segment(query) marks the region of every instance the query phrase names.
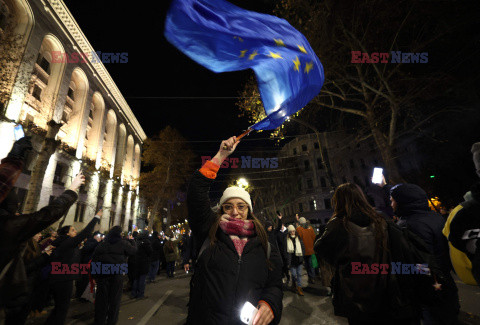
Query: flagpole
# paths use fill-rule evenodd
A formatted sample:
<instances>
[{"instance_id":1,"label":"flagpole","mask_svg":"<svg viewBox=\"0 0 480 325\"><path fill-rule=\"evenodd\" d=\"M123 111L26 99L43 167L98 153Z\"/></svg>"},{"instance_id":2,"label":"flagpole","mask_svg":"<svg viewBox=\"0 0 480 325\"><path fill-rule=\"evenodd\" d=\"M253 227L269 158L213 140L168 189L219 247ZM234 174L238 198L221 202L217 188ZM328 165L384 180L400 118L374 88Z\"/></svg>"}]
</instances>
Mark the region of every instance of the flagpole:
<instances>
[{"instance_id":1,"label":"flagpole","mask_svg":"<svg viewBox=\"0 0 480 325\"><path fill-rule=\"evenodd\" d=\"M236 137L236 142L243 138L243 137L248 135L252 130L253 132L253 129L249 127L248 129L243 132L243 133ZM225 146L222 148L226 150L228 148Z\"/></svg>"}]
</instances>

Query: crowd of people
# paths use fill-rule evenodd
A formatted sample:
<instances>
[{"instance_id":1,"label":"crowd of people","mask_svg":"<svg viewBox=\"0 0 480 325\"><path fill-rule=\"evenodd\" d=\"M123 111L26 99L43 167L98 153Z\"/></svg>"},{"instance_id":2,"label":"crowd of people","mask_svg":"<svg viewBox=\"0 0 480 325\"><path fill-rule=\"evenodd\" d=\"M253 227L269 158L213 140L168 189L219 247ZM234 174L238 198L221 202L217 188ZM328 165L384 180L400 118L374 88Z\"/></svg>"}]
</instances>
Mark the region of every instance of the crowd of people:
<instances>
[{"instance_id":1,"label":"crowd of people","mask_svg":"<svg viewBox=\"0 0 480 325\"><path fill-rule=\"evenodd\" d=\"M478 241L480 225L480 181L465 196L465 200L448 215L443 216L430 209L426 192L416 184L374 184L365 192L356 184L346 183L337 187L332 198L333 214L321 231L316 231L305 217L296 216L291 224L284 224L284 218L278 211L275 220L260 221L255 215L250 194L243 188L234 186L226 188L217 207L213 209L209 197L209 191L222 163L240 143L233 137L222 142L216 155L195 172L190 182L187 195L188 221L192 232L179 238L171 231L167 233L142 230L126 234L120 226L114 226L104 235L97 230L104 211L100 209L81 231L60 221L77 199L80 186L86 181L80 172L65 192L37 212L26 214L18 213L19 201L12 190L32 146L27 136L15 142L10 153L0 163L0 306L4 310L5 324L24 324L28 317L46 316L46 324L65 324L72 296L84 302L94 302L94 324L117 324L123 291L128 291L131 299L144 299L147 284L156 282L157 276L163 268L168 278L174 278L176 266L181 264L186 272L192 272L187 324L242 324L239 312L248 302L257 308L252 320L255 325L278 324L281 319L285 289L304 297L304 288L319 281L332 299L335 315L347 317L350 324L456 324L460 307L457 287L452 276L453 270L464 283L475 285L480 283L480 245ZM372 271L372 265L391 265L395 263L424 266L423 272L412 274ZM480 177L480 142L471 147L477 172ZM119 267L118 271L92 272L94 263ZM353 272L354 262L367 267L367 272ZM89 265L87 272L80 272L81 265ZM301 281L305 270L309 284ZM47 318L46 311L49 304L54 305ZM59 221L61 225L55 230L50 226Z\"/></svg>"}]
</instances>

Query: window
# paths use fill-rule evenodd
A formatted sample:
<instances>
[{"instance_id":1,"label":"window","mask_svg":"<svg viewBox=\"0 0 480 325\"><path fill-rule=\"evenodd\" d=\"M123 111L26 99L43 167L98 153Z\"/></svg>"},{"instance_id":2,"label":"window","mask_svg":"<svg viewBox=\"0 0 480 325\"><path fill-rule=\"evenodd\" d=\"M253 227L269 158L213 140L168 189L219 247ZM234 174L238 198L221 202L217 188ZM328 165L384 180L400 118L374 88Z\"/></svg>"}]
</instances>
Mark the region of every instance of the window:
<instances>
[{"instance_id":1,"label":"window","mask_svg":"<svg viewBox=\"0 0 480 325\"><path fill-rule=\"evenodd\" d=\"M309 203L310 207L310 211L315 211L316 209L316 204L315 200L310 200Z\"/></svg>"},{"instance_id":2,"label":"window","mask_svg":"<svg viewBox=\"0 0 480 325\"><path fill-rule=\"evenodd\" d=\"M297 155L297 150L295 147L293 150L293 155Z\"/></svg>"},{"instance_id":3,"label":"window","mask_svg":"<svg viewBox=\"0 0 480 325\"><path fill-rule=\"evenodd\" d=\"M317 158L317 165L318 169L323 169L324 167L323 163L321 158Z\"/></svg>"},{"instance_id":4,"label":"window","mask_svg":"<svg viewBox=\"0 0 480 325\"><path fill-rule=\"evenodd\" d=\"M66 168L61 164L59 163L58 162L55 170L53 182L56 184L62 185L63 187L64 183L62 181L63 179L64 171Z\"/></svg>"},{"instance_id":5,"label":"window","mask_svg":"<svg viewBox=\"0 0 480 325\"><path fill-rule=\"evenodd\" d=\"M45 57L42 57L40 61L39 65L46 73L50 75L50 64Z\"/></svg>"},{"instance_id":6,"label":"window","mask_svg":"<svg viewBox=\"0 0 480 325\"><path fill-rule=\"evenodd\" d=\"M73 100L74 100L74 91L73 89L69 87L67 95L69 97Z\"/></svg>"},{"instance_id":7,"label":"window","mask_svg":"<svg viewBox=\"0 0 480 325\"><path fill-rule=\"evenodd\" d=\"M331 209L331 203L330 199L324 199L325 210L326 209Z\"/></svg>"},{"instance_id":8,"label":"window","mask_svg":"<svg viewBox=\"0 0 480 325\"><path fill-rule=\"evenodd\" d=\"M310 162L309 160L305 160L304 163L305 171L309 171L310 169Z\"/></svg>"},{"instance_id":9,"label":"window","mask_svg":"<svg viewBox=\"0 0 480 325\"><path fill-rule=\"evenodd\" d=\"M78 202L77 205L74 220L74 222L82 222L84 221L84 217L86 204L83 202Z\"/></svg>"},{"instance_id":10,"label":"window","mask_svg":"<svg viewBox=\"0 0 480 325\"><path fill-rule=\"evenodd\" d=\"M320 180L321 182L321 187L325 188L327 186L326 183L326 179L323 177L322 176Z\"/></svg>"},{"instance_id":11,"label":"window","mask_svg":"<svg viewBox=\"0 0 480 325\"><path fill-rule=\"evenodd\" d=\"M38 100L41 101L41 94L42 90L39 86L35 84L33 89L32 96Z\"/></svg>"},{"instance_id":12,"label":"window","mask_svg":"<svg viewBox=\"0 0 480 325\"><path fill-rule=\"evenodd\" d=\"M313 183L312 179L307 179L307 187L308 189L312 189L313 187Z\"/></svg>"},{"instance_id":13,"label":"window","mask_svg":"<svg viewBox=\"0 0 480 325\"><path fill-rule=\"evenodd\" d=\"M354 162L353 159L350 159L349 162L350 168L353 168L351 169L355 168Z\"/></svg>"},{"instance_id":14,"label":"window","mask_svg":"<svg viewBox=\"0 0 480 325\"><path fill-rule=\"evenodd\" d=\"M299 212L303 212L303 204L301 203L299 203Z\"/></svg>"},{"instance_id":15,"label":"window","mask_svg":"<svg viewBox=\"0 0 480 325\"><path fill-rule=\"evenodd\" d=\"M307 151L307 145L303 144L305 145L302 145L302 151Z\"/></svg>"},{"instance_id":16,"label":"window","mask_svg":"<svg viewBox=\"0 0 480 325\"><path fill-rule=\"evenodd\" d=\"M300 178L298 181L298 190L301 191L302 189L302 181Z\"/></svg>"},{"instance_id":17,"label":"window","mask_svg":"<svg viewBox=\"0 0 480 325\"><path fill-rule=\"evenodd\" d=\"M314 144L314 149L319 149L319 144L320 143L316 142Z\"/></svg>"}]
</instances>

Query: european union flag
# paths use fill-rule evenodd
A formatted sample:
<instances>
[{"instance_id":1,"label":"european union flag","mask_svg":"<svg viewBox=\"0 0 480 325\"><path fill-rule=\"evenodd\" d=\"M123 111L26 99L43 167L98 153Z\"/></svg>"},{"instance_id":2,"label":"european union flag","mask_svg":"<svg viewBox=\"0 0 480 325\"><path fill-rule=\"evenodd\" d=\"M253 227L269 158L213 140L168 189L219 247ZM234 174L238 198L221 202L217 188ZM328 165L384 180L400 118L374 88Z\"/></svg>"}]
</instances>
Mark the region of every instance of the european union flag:
<instances>
[{"instance_id":1,"label":"european union flag","mask_svg":"<svg viewBox=\"0 0 480 325\"><path fill-rule=\"evenodd\" d=\"M267 117L253 126L253 130L265 130L274 129L281 125L287 117L297 112L319 93L324 81L323 67L304 36L283 19L273 16L245 10L223 0L174 0L167 15L165 30L165 37L175 46L189 57L205 67L215 72L237 71L251 68L255 72L260 93Z\"/></svg>"}]
</instances>

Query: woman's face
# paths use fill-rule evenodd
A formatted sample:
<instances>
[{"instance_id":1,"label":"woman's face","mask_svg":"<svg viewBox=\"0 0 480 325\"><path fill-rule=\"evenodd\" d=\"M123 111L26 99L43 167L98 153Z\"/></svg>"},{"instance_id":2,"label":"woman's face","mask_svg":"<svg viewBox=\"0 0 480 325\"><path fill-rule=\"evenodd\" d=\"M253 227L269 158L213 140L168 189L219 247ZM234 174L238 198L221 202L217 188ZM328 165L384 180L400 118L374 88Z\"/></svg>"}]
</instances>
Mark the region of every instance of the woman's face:
<instances>
[{"instance_id":1,"label":"woman's face","mask_svg":"<svg viewBox=\"0 0 480 325\"><path fill-rule=\"evenodd\" d=\"M294 230L290 231L289 233L291 237L295 237L296 233L296 231Z\"/></svg>"},{"instance_id":2,"label":"woman's face","mask_svg":"<svg viewBox=\"0 0 480 325\"><path fill-rule=\"evenodd\" d=\"M246 220L248 216L248 205L244 200L237 198L232 198L223 203L222 205L223 211L231 217L238 219Z\"/></svg>"},{"instance_id":3,"label":"woman's face","mask_svg":"<svg viewBox=\"0 0 480 325\"><path fill-rule=\"evenodd\" d=\"M71 226L68 233L66 234L71 237L75 237L77 234L77 233L76 229L72 226L72 228Z\"/></svg>"}]
</instances>

